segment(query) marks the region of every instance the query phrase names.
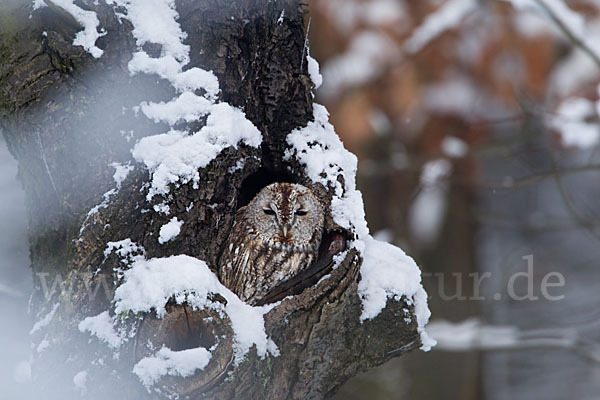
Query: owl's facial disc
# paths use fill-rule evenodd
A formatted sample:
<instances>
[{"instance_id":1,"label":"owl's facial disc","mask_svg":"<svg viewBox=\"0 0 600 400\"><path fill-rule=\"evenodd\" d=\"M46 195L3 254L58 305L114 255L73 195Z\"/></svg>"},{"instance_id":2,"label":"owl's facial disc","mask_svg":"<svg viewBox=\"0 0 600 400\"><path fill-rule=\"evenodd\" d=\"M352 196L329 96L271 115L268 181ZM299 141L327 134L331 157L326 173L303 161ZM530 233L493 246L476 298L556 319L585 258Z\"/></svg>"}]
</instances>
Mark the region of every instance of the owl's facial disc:
<instances>
[{"instance_id":1,"label":"owl's facial disc","mask_svg":"<svg viewBox=\"0 0 600 400\"><path fill-rule=\"evenodd\" d=\"M275 220L276 224L282 231L284 237L287 237L287 234L291 227L291 224L287 223L286 221L282 221L283 218L281 216L280 211L275 203L271 202L263 205L263 213L269 217Z\"/></svg>"},{"instance_id":2,"label":"owl's facial disc","mask_svg":"<svg viewBox=\"0 0 600 400\"><path fill-rule=\"evenodd\" d=\"M254 214L258 224L262 224L265 231L273 242L279 244L287 246L294 244L305 243L309 241L313 234L312 224L314 223L315 210L319 211L319 207L318 203L307 189L299 186L295 187L290 184L279 184L276 190L268 186L263 195L258 197L258 214Z\"/></svg>"}]
</instances>

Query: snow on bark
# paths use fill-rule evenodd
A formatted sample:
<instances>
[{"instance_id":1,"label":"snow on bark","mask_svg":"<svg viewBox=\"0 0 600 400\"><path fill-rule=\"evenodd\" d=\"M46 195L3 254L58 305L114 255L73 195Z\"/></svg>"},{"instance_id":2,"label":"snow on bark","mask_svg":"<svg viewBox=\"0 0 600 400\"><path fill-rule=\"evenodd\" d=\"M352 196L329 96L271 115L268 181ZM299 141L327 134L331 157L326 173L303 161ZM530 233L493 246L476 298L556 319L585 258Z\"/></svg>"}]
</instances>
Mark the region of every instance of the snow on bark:
<instances>
[{"instance_id":1,"label":"snow on bark","mask_svg":"<svg viewBox=\"0 0 600 400\"><path fill-rule=\"evenodd\" d=\"M169 222L161 227L159 234L158 242L161 244L164 244L172 240L179 235L183 221L179 221L175 216Z\"/></svg>"},{"instance_id":2,"label":"snow on bark","mask_svg":"<svg viewBox=\"0 0 600 400\"><path fill-rule=\"evenodd\" d=\"M195 67L183 70L190 60L189 56L190 46L183 43L187 35L180 27L174 0L113 0L112 4L122 7L127 10L126 14L120 14L121 18L129 19L133 26L133 33L140 51L134 53L128 67L132 75L140 73L154 74L168 81L178 94L175 98L167 102L142 102L139 108L145 116L156 122L165 122L172 126L181 121L192 122L207 116L206 125L197 132L171 130L163 134L143 138L133 147L132 154L136 160L145 164L152 174L152 184L148 193L149 200L156 195L168 194L170 184L182 184L192 181L197 182L199 168L204 168L225 148L243 143L257 148L262 142L262 136L259 130L247 119L242 111L224 102L217 102L219 84L215 75L211 72ZM161 53L159 57L152 57L140 48L147 43L161 44ZM202 97L194 92L199 90L205 91Z\"/></svg>"},{"instance_id":3,"label":"snow on bark","mask_svg":"<svg viewBox=\"0 0 600 400\"><path fill-rule=\"evenodd\" d=\"M302 163L308 176L312 181L334 189L334 194L331 204L331 212L334 222L353 233L356 237L350 244L360 251L364 258L360 273L359 294L362 300L363 312L361 320L375 318L385 307L388 298L397 298L404 296L414 303L423 350L428 350L436 343L429 338L425 330L430 314L427 304L426 294L421 284L420 270L413 260L400 249L388 243L377 241L370 235L365 216L362 195L356 188L357 157L346 149L328 120L329 113L323 105L314 104L314 120L305 127L294 130L287 137L287 142L291 146L285 155L286 160L294 157ZM338 178L340 174L343 178L343 185Z\"/></svg>"},{"instance_id":4,"label":"snow on bark","mask_svg":"<svg viewBox=\"0 0 600 400\"><path fill-rule=\"evenodd\" d=\"M97 31L100 24L97 16L95 12L82 9L74 3L74 0L52 0L52 2L63 9L74 17L83 28L83 30L77 33L73 41L73 46L81 46L95 58L100 58L104 53L102 49L98 48L95 44L98 38L106 35L106 30ZM40 8L47 6L44 0L35 0L33 4L33 9L34 11Z\"/></svg>"},{"instance_id":5,"label":"snow on bark","mask_svg":"<svg viewBox=\"0 0 600 400\"><path fill-rule=\"evenodd\" d=\"M233 107L226 103L220 103L211 106L211 113L208 117L206 125L197 132L191 135L186 131L171 130L167 133L146 137L140 140L131 152L136 160L143 162L152 173L152 185L147 196L149 200L155 195L163 195L169 193L169 183L184 184L191 181L197 183L199 179L199 169L205 167L226 148L232 146L236 147L241 142L254 147L258 147L263 139L258 129L245 117L242 111Z\"/></svg>"},{"instance_id":6,"label":"snow on bark","mask_svg":"<svg viewBox=\"0 0 600 400\"><path fill-rule=\"evenodd\" d=\"M78 328L81 333L88 332L92 335L97 337L101 341L105 343L110 347L114 349L119 348L125 339L114 329L114 319L110 316L108 311L104 311L96 316L86 318L78 324Z\"/></svg>"},{"instance_id":7,"label":"snow on bark","mask_svg":"<svg viewBox=\"0 0 600 400\"><path fill-rule=\"evenodd\" d=\"M203 370L208 364L211 358L211 354L207 349L199 347L180 351L173 351L167 347L163 347L154 356L146 357L141 360L134 366L133 371L144 385L147 389L162 377L166 375L186 377L193 375L198 370Z\"/></svg>"},{"instance_id":8,"label":"snow on bark","mask_svg":"<svg viewBox=\"0 0 600 400\"><path fill-rule=\"evenodd\" d=\"M196 309L214 309L226 313L230 320L234 334L234 350L236 354L236 361L240 362L246 353L255 345L259 356L263 357L268 354L278 355L277 347L266 335L263 316L273 308L275 304L259 307L253 307L243 302L232 292L220 283L218 279L204 261L185 255L180 255L165 258L139 259L134 262L129 270L124 272L124 283L116 289L114 301L116 314L131 312L149 312L153 309L160 319L167 313L165 307L170 298L174 298L177 304L185 303ZM210 294L219 294L227 300L226 305L210 300Z\"/></svg>"}]
</instances>

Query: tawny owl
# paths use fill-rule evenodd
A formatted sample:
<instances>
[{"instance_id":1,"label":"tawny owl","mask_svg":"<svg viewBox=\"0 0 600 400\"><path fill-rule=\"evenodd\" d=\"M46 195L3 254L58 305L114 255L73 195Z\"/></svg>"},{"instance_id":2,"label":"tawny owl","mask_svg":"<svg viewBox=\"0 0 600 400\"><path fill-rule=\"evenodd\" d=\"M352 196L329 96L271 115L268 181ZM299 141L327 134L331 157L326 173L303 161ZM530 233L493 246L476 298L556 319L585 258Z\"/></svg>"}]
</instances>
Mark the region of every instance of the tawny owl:
<instances>
[{"instance_id":1,"label":"tawny owl","mask_svg":"<svg viewBox=\"0 0 600 400\"><path fill-rule=\"evenodd\" d=\"M309 266L317 257L322 237L324 224L324 211L322 203L309 188L298 184L282 183L274 183L262 189L248 204L238 210L232 231L220 259L218 272L221 282L249 304L255 304L273 288L278 284L292 277Z\"/></svg>"}]
</instances>

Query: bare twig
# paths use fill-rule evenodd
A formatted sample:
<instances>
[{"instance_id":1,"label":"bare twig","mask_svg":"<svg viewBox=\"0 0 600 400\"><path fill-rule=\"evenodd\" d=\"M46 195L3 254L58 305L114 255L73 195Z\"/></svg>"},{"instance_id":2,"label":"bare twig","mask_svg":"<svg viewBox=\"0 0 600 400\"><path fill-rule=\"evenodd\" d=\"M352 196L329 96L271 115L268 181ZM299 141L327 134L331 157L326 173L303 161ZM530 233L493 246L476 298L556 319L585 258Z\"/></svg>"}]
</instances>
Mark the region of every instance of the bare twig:
<instances>
[{"instance_id":1,"label":"bare twig","mask_svg":"<svg viewBox=\"0 0 600 400\"><path fill-rule=\"evenodd\" d=\"M536 3L546 12L548 16L572 43L583 51L592 59L596 66L600 68L600 56L581 38L576 35L568 26L554 11L546 2L545 0L535 0Z\"/></svg>"}]
</instances>

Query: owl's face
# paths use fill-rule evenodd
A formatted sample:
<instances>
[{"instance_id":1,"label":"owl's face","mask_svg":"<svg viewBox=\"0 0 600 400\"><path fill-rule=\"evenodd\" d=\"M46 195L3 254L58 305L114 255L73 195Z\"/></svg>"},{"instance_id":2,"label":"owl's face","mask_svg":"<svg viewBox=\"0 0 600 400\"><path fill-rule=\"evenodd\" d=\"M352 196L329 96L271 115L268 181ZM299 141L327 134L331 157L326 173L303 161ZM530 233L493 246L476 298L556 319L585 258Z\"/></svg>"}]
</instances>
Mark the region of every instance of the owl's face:
<instances>
[{"instance_id":1,"label":"owl's face","mask_svg":"<svg viewBox=\"0 0 600 400\"><path fill-rule=\"evenodd\" d=\"M309 188L298 184L282 183L274 183L262 189L247 207L248 213L252 220L252 224L258 231L263 239L276 247L280 247L285 250L298 251L307 251L314 246L315 238L315 233L319 234L318 239L319 241L324 222L323 207L318 199Z\"/></svg>"}]
</instances>

